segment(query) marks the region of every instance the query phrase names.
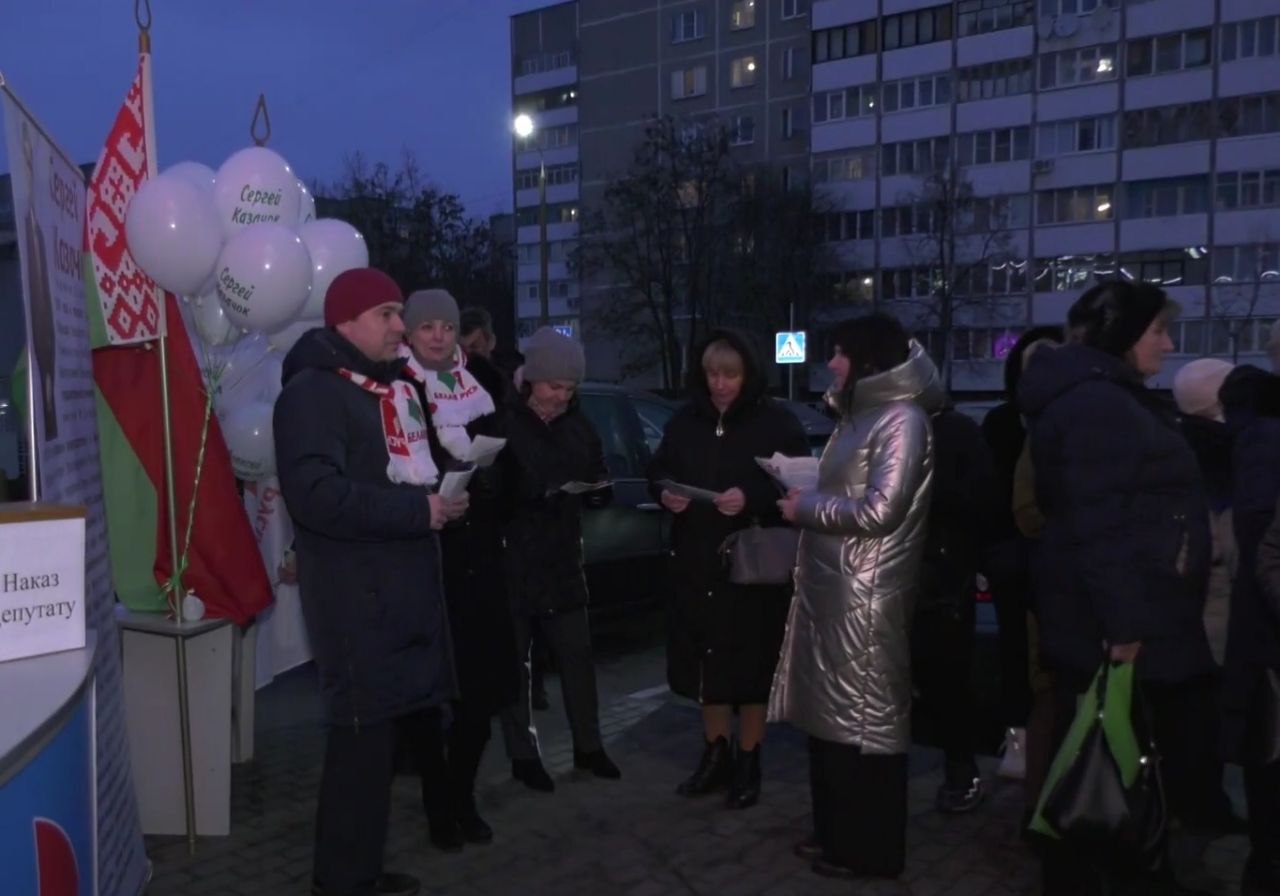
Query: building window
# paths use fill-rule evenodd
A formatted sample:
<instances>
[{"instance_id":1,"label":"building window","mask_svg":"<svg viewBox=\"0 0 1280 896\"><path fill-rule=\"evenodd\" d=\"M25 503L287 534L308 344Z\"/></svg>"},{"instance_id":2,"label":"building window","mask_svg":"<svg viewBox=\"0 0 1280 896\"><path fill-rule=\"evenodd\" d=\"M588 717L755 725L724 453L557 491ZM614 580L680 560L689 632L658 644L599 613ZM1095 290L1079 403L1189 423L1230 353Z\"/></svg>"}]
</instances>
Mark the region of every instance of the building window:
<instances>
[{"instance_id":1,"label":"building window","mask_svg":"<svg viewBox=\"0 0 1280 896\"><path fill-rule=\"evenodd\" d=\"M693 68L673 71L671 77L671 97L675 100L701 96L705 95L707 90L707 69L705 65L700 65Z\"/></svg>"},{"instance_id":2,"label":"building window","mask_svg":"<svg viewBox=\"0 0 1280 896\"><path fill-rule=\"evenodd\" d=\"M883 85L882 107L885 113L948 104L951 98L951 89L950 74L940 74L891 82Z\"/></svg>"},{"instance_id":3,"label":"building window","mask_svg":"<svg viewBox=\"0 0 1280 896\"><path fill-rule=\"evenodd\" d=\"M1280 207L1280 169L1269 169L1232 172L1218 172L1216 180L1215 203L1218 210Z\"/></svg>"},{"instance_id":4,"label":"building window","mask_svg":"<svg viewBox=\"0 0 1280 896\"><path fill-rule=\"evenodd\" d=\"M1221 26L1220 47L1220 59L1225 62L1237 59L1274 56L1280 49L1280 15L1245 21L1226 23Z\"/></svg>"},{"instance_id":5,"label":"building window","mask_svg":"<svg viewBox=\"0 0 1280 896\"><path fill-rule=\"evenodd\" d=\"M781 59L782 77L785 80L793 80L797 75L797 58L799 53L799 49L795 47L788 47L783 50Z\"/></svg>"},{"instance_id":6,"label":"building window","mask_svg":"<svg viewBox=\"0 0 1280 896\"><path fill-rule=\"evenodd\" d=\"M1036 196L1037 215L1036 220L1037 225L1076 223L1111 220L1114 214L1111 198L1112 185L1106 184L1044 191L1038 192Z\"/></svg>"},{"instance_id":7,"label":"building window","mask_svg":"<svg viewBox=\"0 0 1280 896\"><path fill-rule=\"evenodd\" d=\"M885 144L881 148L881 166L883 175L888 176L900 174L926 174L944 167L948 159L950 148L949 139L945 137L935 137L919 140Z\"/></svg>"},{"instance_id":8,"label":"building window","mask_svg":"<svg viewBox=\"0 0 1280 896\"><path fill-rule=\"evenodd\" d=\"M957 32L961 37L997 31L1031 24L1033 19L1033 0L960 0L957 7Z\"/></svg>"},{"instance_id":9,"label":"building window","mask_svg":"<svg viewBox=\"0 0 1280 896\"><path fill-rule=\"evenodd\" d=\"M886 16L881 21L882 46L885 51L950 39L952 32L951 26L952 16L951 5L947 5Z\"/></svg>"},{"instance_id":10,"label":"building window","mask_svg":"<svg viewBox=\"0 0 1280 896\"><path fill-rule=\"evenodd\" d=\"M784 20L798 18L805 14L807 5L807 0L781 0L781 18Z\"/></svg>"},{"instance_id":11,"label":"building window","mask_svg":"<svg viewBox=\"0 0 1280 896\"><path fill-rule=\"evenodd\" d=\"M1220 99L1218 107L1219 125L1219 137L1231 137L1253 135L1280 131L1280 92L1225 98Z\"/></svg>"},{"instance_id":12,"label":"building window","mask_svg":"<svg viewBox=\"0 0 1280 896\"><path fill-rule=\"evenodd\" d=\"M1029 127L1018 127L957 134L957 162L961 165L980 165L1029 159L1030 142Z\"/></svg>"},{"instance_id":13,"label":"building window","mask_svg":"<svg viewBox=\"0 0 1280 896\"><path fill-rule=\"evenodd\" d=\"M1127 279L1165 286L1178 285L1205 285L1208 272L1208 257L1200 248L1153 250L1122 254L1119 265L1119 274Z\"/></svg>"},{"instance_id":14,"label":"building window","mask_svg":"<svg viewBox=\"0 0 1280 896\"><path fill-rule=\"evenodd\" d=\"M872 178L875 174L875 150L868 149L857 153L814 158L812 165L812 174L815 183L848 181Z\"/></svg>"},{"instance_id":15,"label":"building window","mask_svg":"<svg viewBox=\"0 0 1280 896\"><path fill-rule=\"evenodd\" d=\"M962 267L957 273L952 292L958 296L999 296L1025 294L1027 290L1027 270L1029 266L1026 261L1006 260L1008 261L980 263ZM986 338L984 357L989 357L990 347L990 331L973 331L985 334Z\"/></svg>"},{"instance_id":16,"label":"building window","mask_svg":"<svg viewBox=\"0 0 1280 896\"><path fill-rule=\"evenodd\" d=\"M1179 178L1168 178L1129 182L1125 184L1125 197L1124 218L1137 219L1203 213L1208 209L1208 176L1196 176Z\"/></svg>"},{"instance_id":17,"label":"building window","mask_svg":"<svg viewBox=\"0 0 1280 896\"><path fill-rule=\"evenodd\" d=\"M696 40L705 37L705 18L701 9L693 9L675 13L671 21L672 43L680 43Z\"/></svg>"},{"instance_id":18,"label":"building window","mask_svg":"<svg viewBox=\"0 0 1280 896\"><path fill-rule=\"evenodd\" d=\"M745 56L731 60L731 85L734 89L749 87L755 85L757 64L754 56Z\"/></svg>"},{"instance_id":19,"label":"building window","mask_svg":"<svg viewBox=\"0 0 1280 896\"><path fill-rule=\"evenodd\" d=\"M794 111L789 107L784 107L781 111L781 134L783 139L792 139L796 134L796 129L794 119Z\"/></svg>"},{"instance_id":20,"label":"building window","mask_svg":"<svg viewBox=\"0 0 1280 896\"><path fill-rule=\"evenodd\" d=\"M1129 111L1124 114L1125 148L1143 148L1207 139L1212 136L1210 102L1199 102Z\"/></svg>"},{"instance_id":21,"label":"building window","mask_svg":"<svg viewBox=\"0 0 1280 896\"><path fill-rule=\"evenodd\" d=\"M815 94L813 100L813 114L815 123L872 115L875 111L878 91L874 85L862 85L834 91Z\"/></svg>"},{"instance_id":22,"label":"building window","mask_svg":"<svg viewBox=\"0 0 1280 896\"><path fill-rule=\"evenodd\" d=\"M1042 16L1075 15L1090 13L1102 6L1117 8L1120 4L1119 0L1039 0L1039 11Z\"/></svg>"},{"instance_id":23,"label":"building window","mask_svg":"<svg viewBox=\"0 0 1280 896\"><path fill-rule=\"evenodd\" d=\"M1039 62L1040 88L1045 89L1110 80L1116 78L1116 46L1111 43L1041 55Z\"/></svg>"},{"instance_id":24,"label":"building window","mask_svg":"<svg viewBox=\"0 0 1280 896\"><path fill-rule=\"evenodd\" d=\"M1246 282L1273 282L1280 279L1280 244L1263 243L1237 246L1217 246L1213 251L1214 283Z\"/></svg>"},{"instance_id":25,"label":"building window","mask_svg":"<svg viewBox=\"0 0 1280 896\"><path fill-rule=\"evenodd\" d=\"M1115 278L1117 274L1116 260L1109 252L1094 255L1060 256L1055 258L1037 259L1035 263L1034 290L1038 292L1080 292L1097 282Z\"/></svg>"},{"instance_id":26,"label":"building window","mask_svg":"<svg viewBox=\"0 0 1280 896\"><path fill-rule=\"evenodd\" d=\"M513 110L517 115L522 113L532 115L542 111L576 105L577 95L577 86L567 86L516 97L513 106Z\"/></svg>"},{"instance_id":27,"label":"building window","mask_svg":"<svg viewBox=\"0 0 1280 896\"><path fill-rule=\"evenodd\" d=\"M576 203L548 203L547 208L547 218L548 224L568 223L576 223L578 219L578 207ZM539 221L539 205L534 205L517 209L516 214L516 223L518 227L538 225Z\"/></svg>"},{"instance_id":28,"label":"building window","mask_svg":"<svg viewBox=\"0 0 1280 896\"><path fill-rule=\"evenodd\" d=\"M1193 31L1143 38L1129 41L1126 48L1126 72L1129 77L1185 70L1205 66L1210 63L1210 29L1200 29Z\"/></svg>"},{"instance_id":29,"label":"building window","mask_svg":"<svg viewBox=\"0 0 1280 896\"><path fill-rule=\"evenodd\" d=\"M959 211L957 226L958 231L974 233L1026 228L1030 222L1030 198L1023 194L971 198Z\"/></svg>"},{"instance_id":30,"label":"building window","mask_svg":"<svg viewBox=\"0 0 1280 896\"><path fill-rule=\"evenodd\" d=\"M734 116L730 141L732 145L746 145L754 142L754 119L749 115Z\"/></svg>"},{"instance_id":31,"label":"building window","mask_svg":"<svg viewBox=\"0 0 1280 896\"><path fill-rule=\"evenodd\" d=\"M780 180L783 191L790 191L793 186L793 177L790 165L783 164L780 170Z\"/></svg>"},{"instance_id":32,"label":"building window","mask_svg":"<svg viewBox=\"0 0 1280 896\"><path fill-rule=\"evenodd\" d=\"M575 162L570 164L546 166L547 185L563 185L578 182L578 166ZM539 187L540 172L538 168L519 169L516 174L516 181L517 189L525 189Z\"/></svg>"},{"instance_id":33,"label":"building window","mask_svg":"<svg viewBox=\"0 0 1280 896\"><path fill-rule=\"evenodd\" d=\"M755 24L756 12L756 0L735 0L732 6L730 24L730 28L735 31L753 28Z\"/></svg>"},{"instance_id":34,"label":"building window","mask_svg":"<svg viewBox=\"0 0 1280 896\"><path fill-rule=\"evenodd\" d=\"M982 64L960 70L957 83L957 101L963 102L1029 93L1032 88L1032 60L1027 58Z\"/></svg>"},{"instance_id":35,"label":"building window","mask_svg":"<svg viewBox=\"0 0 1280 896\"><path fill-rule=\"evenodd\" d=\"M1115 149L1115 116L1104 116L1044 123L1037 127L1036 158L1049 158L1070 154Z\"/></svg>"},{"instance_id":36,"label":"building window","mask_svg":"<svg viewBox=\"0 0 1280 896\"><path fill-rule=\"evenodd\" d=\"M880 212L881 237L899 237L930 233L934 231L931 205L925 204L914 204L882 208Z\"/></svg>"},{"instance_id":37,"label":"building window","mask_svg":"<svg viewBox=\"0 0 1280 896\"><path fill-rule=\"evenodd\" d=\"M559 126L539 128L527 139L517 139L517 147L520 152L526 152L537 148L546 149L570 146L575 142L577 134L577 125L570 124Z\"/></svg>"},{"instance_id":38,"label":"building window","mask_svg":"<svg viewBox=\"0 0 1280 896\"><path fill-rule=\"evenodd\" d=\"M813 64L874 53L879 49L877 20L873 19L863 22L814 31L812 39Z\"/></svg>"},{"instance_id":39,"label":"building window","mask_svg":"<svg viewBox=\"0 0 1280 896\"><path fill-rule=\"evenodd\" d=\"M826 242L836 242L846 240L875 239L875 213L871 210L860 211L833 212L820 215L821 231Z\"/></svg>"}]
</instances>

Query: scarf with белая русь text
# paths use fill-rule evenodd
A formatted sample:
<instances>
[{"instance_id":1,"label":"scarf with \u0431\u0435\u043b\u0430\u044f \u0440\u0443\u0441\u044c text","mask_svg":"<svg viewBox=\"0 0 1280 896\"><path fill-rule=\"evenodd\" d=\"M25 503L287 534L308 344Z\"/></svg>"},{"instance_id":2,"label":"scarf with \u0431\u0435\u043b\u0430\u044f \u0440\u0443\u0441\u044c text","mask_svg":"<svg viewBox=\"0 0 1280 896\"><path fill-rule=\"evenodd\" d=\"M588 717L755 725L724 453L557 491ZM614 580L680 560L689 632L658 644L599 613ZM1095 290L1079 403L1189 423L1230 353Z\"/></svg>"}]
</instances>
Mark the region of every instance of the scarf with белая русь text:
<instances>
[{"instance_id":1,"label":"scarf with \u0431\u0435\u043b\u0430\u044f \u0440\u0443\u0441\u044c text","mask_svg":"<svg viewBox=\"0 0 1280 896\"><path fill-rule=\"evenodd\" d=\"M389 480L394 483L433 487L439 479L438 470L431 456L427 419L412 383L399 379L390 384L384 384L345 368L337 368L337 373L360 388L379 397L381 424L389 458L387 472ZM409 371L410 376L417 378L416 371Z\"/></svg>"},{"instance_id":2,"label":"scarf with \u0431\u0435\u043b\u0430\u044f \u0440\u0443\u0441\u044c text","mask_svg":"<svg viewBox=\"0 0 1280 896\"><path fill-rule=\"evenodd\" d=\"M466 370L466 356L460 347L456 348L449 369L444 371L433 370L421 365L408 346L402 346L399 353L415 377L424 383L432 424L442 446L454 459L465 460L469 457L472 440L466 430L467 423L496 412L493 399L472 373Z\"/></svg>"}]
</instances>

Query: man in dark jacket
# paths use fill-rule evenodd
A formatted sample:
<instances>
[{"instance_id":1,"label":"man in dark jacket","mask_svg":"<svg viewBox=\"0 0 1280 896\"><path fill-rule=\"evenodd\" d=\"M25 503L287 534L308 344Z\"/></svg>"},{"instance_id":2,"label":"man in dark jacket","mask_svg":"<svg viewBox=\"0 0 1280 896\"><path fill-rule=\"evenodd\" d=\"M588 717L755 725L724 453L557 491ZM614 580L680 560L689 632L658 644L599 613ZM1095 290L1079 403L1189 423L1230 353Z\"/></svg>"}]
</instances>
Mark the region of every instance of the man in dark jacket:
<instances>
[{"instance_id":1,"label":"man in dark jacket","mask_svg":"<svg viewBox=\"0 0 1280 896\"><path fill-rule=\"evenodd\" d=\"M982 782L975 759L970 684L974 646L976 578L994 517L995 473L989 450L978 423L953 408L945 408L932 416L935 445L934 487L922 573L912 632L912 656L916 683L946 756L944 779L934 801L939 812L954 814L968 812L980 805L983 795Z\"/></svg>"},{"instance_id":2,"label":"man in dark jacket","mask_svg":"<svg viewBox=\"0 0 1280 896\"><path fill-rule=\"evenodd\" d=\"M284 360L284 388L275 406L274 433L281 488L296 531L297 570L305 619L319 674L328 729L317 816L313 893L328 896L417 893L419 885L412 877L382 872L397 731L409 730L413 741L432 723L427 714L455 696L453 660L441 588L439 548L435 531L465 511L466 500L449 501L429 491L438 478L429 453L425 416L411 385L401 379L403 363L396 355L403 333L401 291L390 277L370 268L339 274L325 294L325 328L306 332Z\"/></svg>"},{"instance_id":3,"label":"man in dark jacket","mask_svg":"<svg viewBox=\"0 0 1280 896\"><path fill-rule=\"evenodd\" d=\"M511 410L507 425L508 444L502 456L516 505L504 529L509 588L515 623L517 651L522 660L522 693L513 713L502 715L504 735L514 777L534 789L550 791L555 787L541 762L536 733L531 716L528 664L531 630L535 621L560 671L562 691L573 738L575 767L603 778L620 778L620 772L603 750L598 715L598 703L587 613L588 596L583 568L581 506L602 507L613 497L600 438L578 404L576 393L586 369L581 345L550 328L541 328L528 339L520 397Z\"/></svg>"}]
</instances>

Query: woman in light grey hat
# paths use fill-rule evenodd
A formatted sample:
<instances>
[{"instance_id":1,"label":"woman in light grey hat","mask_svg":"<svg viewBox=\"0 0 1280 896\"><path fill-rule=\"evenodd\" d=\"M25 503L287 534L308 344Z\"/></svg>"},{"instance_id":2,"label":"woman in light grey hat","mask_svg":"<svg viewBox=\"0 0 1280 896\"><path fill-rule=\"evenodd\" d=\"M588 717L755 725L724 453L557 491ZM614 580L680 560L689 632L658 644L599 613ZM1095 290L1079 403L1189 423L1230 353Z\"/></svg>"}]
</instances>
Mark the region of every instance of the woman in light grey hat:
<instances>
[{"instance_id":1,"label":"woman in light grey hat","mask_svg":"<svg viewBox=\"0 0 1280 896\"><path fill-rule=\"evenodd\" d=\"M541 761L531 714L528 660L531 627L535 620L560 671L563 697L573 737L575 766L603 778L620 778L620 771L603 750L598 717L598 701L586 607L588 602L582 555L582 506L602 507L612 499L600 438L578 404L576 392L586 370L580 344L550 328L541 328L527 340L520 396L508 419L505 459L515 491L515 503L504 529L509 590L515 621L517 650L522 660L521 695L514 714L503 715L503 728L514 777L534 789L549 791L555 788ZM565 490L573 482L599 486L579 495Z\"/></svg>"}]
</instances>

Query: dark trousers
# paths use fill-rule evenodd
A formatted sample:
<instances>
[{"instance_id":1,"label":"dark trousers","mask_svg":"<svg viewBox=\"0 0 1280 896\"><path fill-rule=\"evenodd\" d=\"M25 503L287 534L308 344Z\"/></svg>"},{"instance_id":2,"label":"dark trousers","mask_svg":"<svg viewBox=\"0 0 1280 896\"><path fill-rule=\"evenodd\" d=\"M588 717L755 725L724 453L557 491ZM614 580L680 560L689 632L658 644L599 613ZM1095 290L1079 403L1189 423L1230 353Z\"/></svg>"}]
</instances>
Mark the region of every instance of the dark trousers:
<instances>
[{"instance_id":1,"label":"dark trousers","mask_svg":"<svg viewBox=\"0 0 1280 896\"><path fill-rule=\"evenodd\" d=\"M537 618L537 626L559 671L564 703L576 751L589 752L601 749L596 682L587 612L584 608ZM517 614L514 621L517 654L521 659L520 696L515 705L501 715L504 739L508 755L514 762L539 759L537 734L532 715L530 669L531 621L529 617Z\"/></svg>"},{"instance_id":2,"label":"dark trousers","mask_svg":"<svg viewBox=\"0 0 1280 896\"><path fill-rule=\"evenodd\" d=\"M1270 861L1273 867L1280 871L1280 761L1265 766L1246 765L1244 769L1245 793L1249 819L1249 832L1252 860L1259 862Z\"/></svg>"},{"instance_id":3,"label":"dark trousers","mask_svg":"<svg viewBox=\"0 0 1280 896\"><path fill-rule=\"evenodd\" d=\"M977 772L974 756L971 684L975 634L974 606L971 599L953 606L924 604L916 611L912 629L912 656L915 682L929 717L936 727L938 743L945 753L949 783L972 778Z\"/></svg>"},{"instance_id":4,"label":"dark trousers","mask_svg":"<svg viewBox=\"0 0 1280 896\"><path fill-rule=\"evenodd\" d=\"M824 858L839 865L876 877L897 877L904 868L907 813L907 756L903 754L884 755L864 754L858 746L836 743L810 736L809 743L811 792L815 833Z\"/></svg>"},{"instance_id":5,"label":"dark trousers","mask_svg":"<svg viewBox=\"0 0 1280 896\"><path fill-rule=\"evenodd\" d=\"M364 896L375 893L377 877L381 872L388 821L396 744L404 725L415 726L421 722L412 718L356 727L332 726L328 729L317 812L313 877L326 896Z\"/></svg>"},{"instance_id":6,"label":"dark trousers","mask_svg":"<svg viewBox=\"0 0 1280 896\"><path fill-rule=\"evenodd\" d=\"M491 736L491 720L488 714L473 712L464 702L459 704L447 736L449 775L449 786L453 811L460 816L475 813L474 789L477 776L484 752Z\"/></svg>"},{"instance_id":7,"label":"dark trousers","mask_svg":"<svg viewBox=\"0 0 1280 896\"><path fill-rule=\"evenodd\" d=\"M1026 728L1032 701L1029 679L1028 632L1026 616L1030 595L1029 553L1026 540L1020 537L991 545L986 552L986 575L997 618L1002 722L1005 727Z\"/></svg>"},{"instance_id":8,"label":"dark trousers","mask_svg":"<svg viewBox=\"0 0 1280 896\"><path fill-rule=\"evenodd\" d=\"M483 753L492 733L489 715L474 712L464 701L454 703L451 721L446 731L439 716L425 718L416 724L408 739L414 744L421 778L421 797L431 827L447 824L475 811L474 788Z\"/></svg>"}]
</instances>

